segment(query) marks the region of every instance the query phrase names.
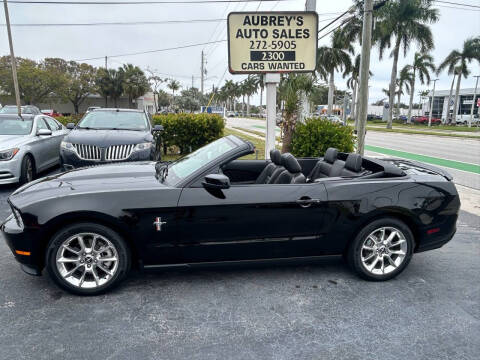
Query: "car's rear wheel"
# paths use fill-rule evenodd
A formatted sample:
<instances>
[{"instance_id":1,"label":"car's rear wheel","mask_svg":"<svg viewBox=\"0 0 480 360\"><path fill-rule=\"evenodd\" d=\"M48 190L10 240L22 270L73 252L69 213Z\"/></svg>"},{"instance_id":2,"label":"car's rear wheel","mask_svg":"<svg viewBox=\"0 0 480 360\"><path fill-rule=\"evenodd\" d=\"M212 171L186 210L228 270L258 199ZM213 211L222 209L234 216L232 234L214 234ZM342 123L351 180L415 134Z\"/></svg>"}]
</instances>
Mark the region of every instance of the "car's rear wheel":
<instances>
[{"instance_id":1,"label":"car's rear wheel","mask_svg":"<svg viewBox=\"0 0 480 360\"><path fill-rule=\"evenodd\" d=\"M381 281L388 280L396 276L405 269L412 257L414 245L414 237L409 227L403 222L394 218L383 218L372 222L363 228L353 241L349 248L347 256L348 263L357 274L365 279L375 281Z\"/></svg>"},{"instance_id":2,"label":"car's rear wheel","mask_svg":"<svg viewBox=\"0 0 480 360\"><path fill-rule=\"evenodd\" d=\"M96 295L110 290L125 278L130 268L130 252L124 240L115 232L109 228L102 225L91 223L80 223L66 227L54 235L47 248L46 259L47 270L54 281L62 288L72 293L82 295Z\"/></svg>"},{"instance_id":3,"label":"car's rear wheel","mask_svg":"<svg viewBox=\"0 0 480 360\"><path fill-rule=\"evenodd\" d=\"M31 181L34 179L36 172L34 161L30 155L26 155L22 160L21 166L21 170L19 182L22 185Z\"/></svg>"}]
</instances>

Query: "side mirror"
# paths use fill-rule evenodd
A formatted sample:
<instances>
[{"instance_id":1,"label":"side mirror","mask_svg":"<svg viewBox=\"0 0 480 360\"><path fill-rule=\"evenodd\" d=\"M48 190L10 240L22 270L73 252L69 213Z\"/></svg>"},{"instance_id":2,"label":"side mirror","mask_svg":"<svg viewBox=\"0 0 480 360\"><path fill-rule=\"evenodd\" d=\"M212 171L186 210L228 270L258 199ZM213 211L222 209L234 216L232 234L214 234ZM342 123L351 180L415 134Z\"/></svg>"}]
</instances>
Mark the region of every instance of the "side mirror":
<instances>
[{"instance_id":1,"label":"side mirror","mask_svg":"<svg viewBox=\"0 0 480 360\"><path fill-rule=\"evenodd\" d=\"M155 125L153 129L153 132L159 132L164 130L164 127L161 125Z\"/></svg>"},{"instance_id":2,"label":"side mirror","mask_svg":"<svg viewBox=\"0 0 480 360\"><path fill-rule=\"evenodd\" d=\"M75 128L75 124L73 123L67 123L66 128L70 130Z\"/></svg>"},{"instance_id":3,"label":"side mirror","mask_svg":"<svg viewBox=\"0 0 480 360\"><path fill-rule=\"evenodd\" d=\"M48 129L39 129L38 128L36 136L37 135L38 136L48 136L52 135L52 131Z\"/></svg>"},{"instance_id":4,"label":"side mirror","mask_svg":"<svg viewBox=\"0 0 480 360\"><path fill-rule=\"evenodd\" d=\"M202 182L203 187L206 189L217 190L222 189L226 189L230 188L230 181L228 177L222 174L210 174L206 176L205 177L205 181Z\"/></svg>"}]
</instances>

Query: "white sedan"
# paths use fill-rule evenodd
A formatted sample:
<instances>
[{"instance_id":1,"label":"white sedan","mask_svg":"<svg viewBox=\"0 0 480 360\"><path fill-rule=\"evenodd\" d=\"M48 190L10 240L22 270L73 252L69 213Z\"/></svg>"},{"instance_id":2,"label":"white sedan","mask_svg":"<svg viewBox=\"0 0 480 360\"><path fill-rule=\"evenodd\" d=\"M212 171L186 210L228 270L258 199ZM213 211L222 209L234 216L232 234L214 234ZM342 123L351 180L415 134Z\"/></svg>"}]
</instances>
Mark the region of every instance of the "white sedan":
<instances>
[{"instance_id":1,"label":"white sedan","mask_svg":"<svg viewBox=\"0 0 480 360\"><path fill-rule=\"evenodd\" d=\"M21 118L15 114L0 114L0 184L20 183L22 184L33 180L38 173L56 165L60 163L60 144L63 138L69 131L55 119L45 115L30 115L24 114Z\"/></svg>"}]
</instances>

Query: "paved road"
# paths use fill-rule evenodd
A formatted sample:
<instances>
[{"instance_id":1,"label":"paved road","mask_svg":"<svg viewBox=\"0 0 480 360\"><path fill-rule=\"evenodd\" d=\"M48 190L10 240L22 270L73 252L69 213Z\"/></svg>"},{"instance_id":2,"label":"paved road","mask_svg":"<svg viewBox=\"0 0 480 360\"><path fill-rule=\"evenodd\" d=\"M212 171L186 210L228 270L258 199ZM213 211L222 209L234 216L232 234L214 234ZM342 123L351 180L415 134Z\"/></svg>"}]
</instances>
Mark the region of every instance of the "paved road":
<instances>
[{"instance_id":1,"label":"paved road","mask_svg":"<svg viewBox=\"0 0 480 360\"><path fill-rule=\"evenodd\" d=\"M411 135L396 133L391 133L367 131L366 144L369 145L389 149L434 157L438 159L446 159L455 162L463 162L469 164L473 164L477 169L480 165L480 141L475 139L468 139L460 138L423 135ZM462 170L460 164L451 163L452 167L445 167L446 170L451 173L456 183L476 189L480 190L480 173ZM226 120L229 126L242 128L250 131L265 132L266 121L240 118L230 118ZM385 153L369 151L366 154L373 155L387 155ZM277 126L277 132L281 131Z\"/></svg>"}]
</instances>

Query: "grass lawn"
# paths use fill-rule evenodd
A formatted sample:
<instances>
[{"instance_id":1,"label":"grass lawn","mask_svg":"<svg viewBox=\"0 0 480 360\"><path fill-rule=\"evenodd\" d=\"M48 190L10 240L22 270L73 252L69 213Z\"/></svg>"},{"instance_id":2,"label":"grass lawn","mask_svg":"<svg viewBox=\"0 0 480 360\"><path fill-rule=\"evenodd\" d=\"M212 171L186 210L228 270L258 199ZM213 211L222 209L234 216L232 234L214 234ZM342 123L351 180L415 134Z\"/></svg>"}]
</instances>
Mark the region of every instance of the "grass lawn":
<instances>
[{"instance_id":1,"label":"grass lawn","mask_svg":"<svg viewBox=\"0 0 480 360\"><path fill-rule=\"evenodd\" d=\"M233 129L227 128L224 129L224 134L225 136L230 135L235 135L245 140L249 141L254 145L256 150L258 154L258 158L256 153L250 154L245 156L239 159L263 159L266 157L264 156L265 150L265 144L264 140L259 139L255 137L246 135L237 131ZM264 136L263 133L262 136Z\"/></svg>"}]
</instances>

